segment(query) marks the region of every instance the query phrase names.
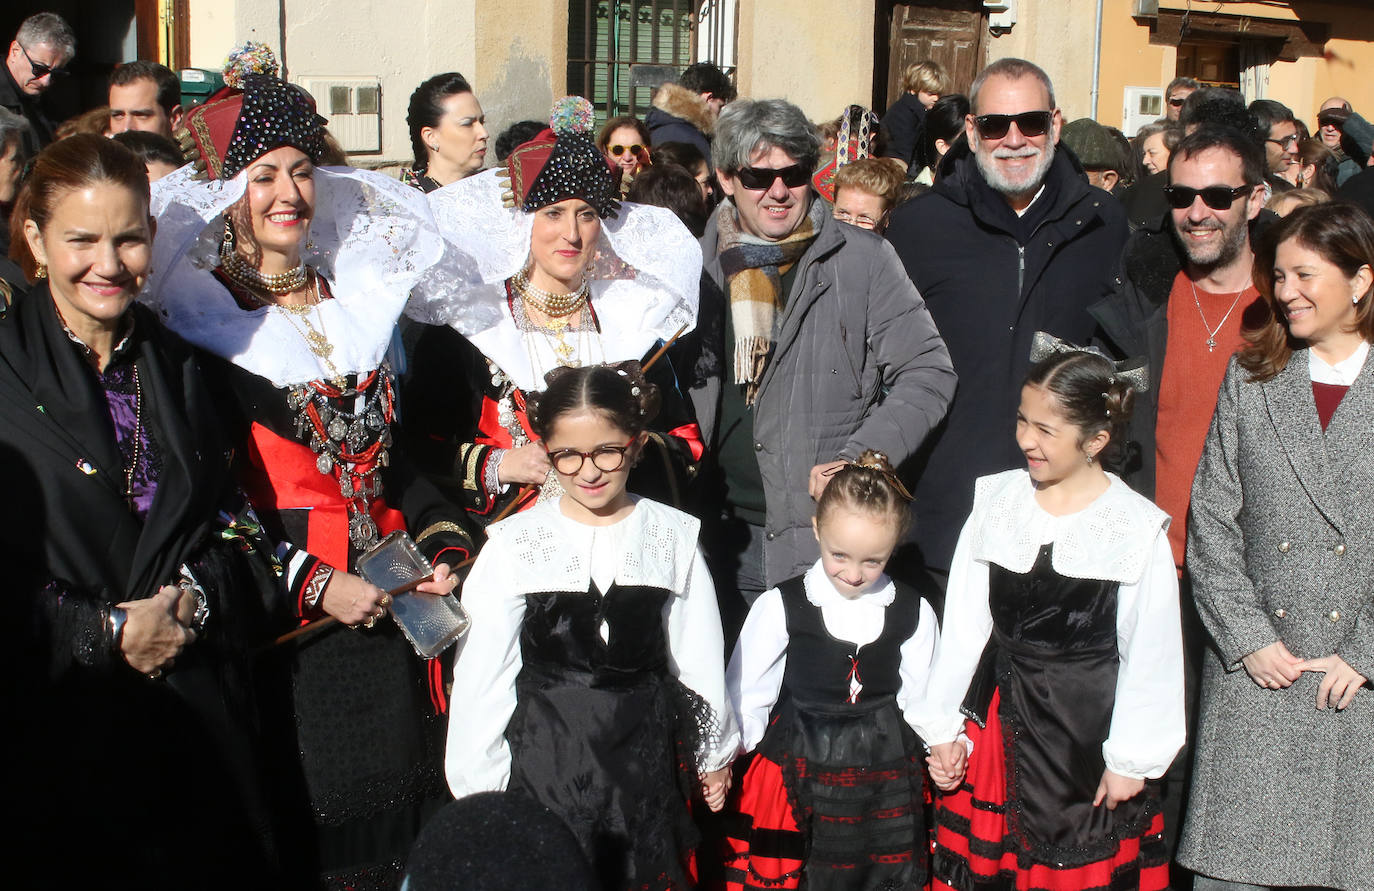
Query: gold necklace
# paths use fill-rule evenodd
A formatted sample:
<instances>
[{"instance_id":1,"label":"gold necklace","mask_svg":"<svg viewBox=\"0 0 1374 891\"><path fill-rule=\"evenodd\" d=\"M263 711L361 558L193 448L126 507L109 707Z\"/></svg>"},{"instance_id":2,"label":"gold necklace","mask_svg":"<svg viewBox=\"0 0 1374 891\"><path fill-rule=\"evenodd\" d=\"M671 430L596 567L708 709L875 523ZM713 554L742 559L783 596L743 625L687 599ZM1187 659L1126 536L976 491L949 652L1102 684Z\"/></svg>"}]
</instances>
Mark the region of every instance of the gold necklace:
<instances>
[{"instance_id":1,"label":"gold necklace","mask_svg":"<svg viewBox=\"0 0 1374 891\"><path fill-rule=\"evenodd\" d=\"M557 294L538 288L531 283L525 272L521 270L512 277L512 285L521 296L522 300L549 318L562 318L572 315L584 306L587 301L589 293L589 284L585 276L581 284L575 291L564 294Z\"/></svg>"},{"instance_id":2,"label":"gold necklace","mask_svg":"<svg viewBox=\"0 0 1374 891\"><path fill-rule=\"evenodd\" d=\"M264 274L234 249L228 240L221 242L220 254L222 271L230 278L242 286L274 295L281 296L303 289L306 285L308 276L307 267L303 262L295 268L284 273Z\"/></svg>"},{"instance_id":3,"label":"gold necklace","mask_svg":"<svg viewBox=\"0 0 1374 891\"><path fill-rule=\"evenodd\" d=\"M339 390L346 389L346 381L331 359L334 346L328 339L321 319L321 329L317 330L310 318L311 313L322 301L318 276L313 268L307 267L308 271L307 280L311 292L304 304L284 304L266 299L250 290L249 295L261 305L270 309L280 310L291 326L301 335L307 346L324 364L328 372L330 382Z\"/></svg>"}]
</instances>

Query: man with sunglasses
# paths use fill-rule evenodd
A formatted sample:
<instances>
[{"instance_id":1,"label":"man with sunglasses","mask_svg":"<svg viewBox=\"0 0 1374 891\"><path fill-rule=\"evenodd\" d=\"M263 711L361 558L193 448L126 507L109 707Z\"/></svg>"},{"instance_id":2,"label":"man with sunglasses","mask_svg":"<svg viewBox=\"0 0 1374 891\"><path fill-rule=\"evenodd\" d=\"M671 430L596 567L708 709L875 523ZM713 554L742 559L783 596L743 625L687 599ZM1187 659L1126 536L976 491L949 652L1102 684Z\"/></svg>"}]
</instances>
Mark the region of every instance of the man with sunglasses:
<instances>
[{"instance_id":1,"label":"man with sunglasses","mask_svg":"<svg viewBox=\"0 0 1374 891\"><path fill-rule=\"evenodd\" d=\"M55 124L49 118L41 104L41 95L50 88L54 79L67 75L66 66L75 55L75 36L69 25L58 15L51 13L38 13L24 20L9 48L0 82L0 106L24 117L30 126L25 138L26 154L35 154L55 138Z\"/></svg>"},{"instance_id":2,"label":"man with sunglasses","mask_svg":"<svg viewBox=\"0 0 1374 891\"><path fill-rule=\"evenodd\" d=\"M705 277L724 294L724 318L697 320L704 337L715 339L716 367L692 390L692 400L714 460L706 469L712 503L702 505L703 534L728 632L737 632L747 606L765 590L809 568L819 553L811 522L817 497L835 470L870 449L884 453L895 467L912 455L943 416L956 384L947 350L923 302L891 248L877 234L836 221L811 186L822 142L802 110L784 100L740 100L727 107L718 121L715 142L716 172L727 198L715 211L702 238Z\"/></svg>"},{"instance_id":3,"label":"man with sunglasses","mask_svg":"<svg viewBox=\"0 0 1374 891\"><path fill-rule=\"evenodd\" d=\"M1289 177L1296 175L1298 148L1301 136L1298 130L1296 119L1291 109L1276 100L1261 99L1251 102L1248 109L1255 117L1260 130L1264 135L1264 145L1270 181L1281 180L1286 183L1290 183ZM1277 190L1283 190L1283 186L1279 185Z\"/></svg>"},{"instance_id":4,"label":"man with sunglasses","mask_svg":"<svg viewBox=\"0 0 1374 891\"><path fill-rule=\"evenodd\" d=\"M1349 102L1341 97L1330 97L1321 104L1318 115L1319 133L1320 140L1336 155L1338 166L1335 178L1337 186L1342 186L1349 180L1361 172L1374 149L1374 125L1353 110Z\"/></svg>"},{"instance_id":5,"label":"man with sunglasses","mask_svg":"<svg viewBox=\"0 0 1374 891\"><path fill-rule=\"evenodd\" d=\"M1201 85L1198 81L1190 77L1180 76L1173 79L1165 89L1165 118L1171 122L1179 121L1182 108L1188 96L1199 89Z\"/></svg>"},{"instance_id":6,"label":"man with sunglasses","mask_svg":"<svg viewBox=\"0 0 1374 891\"><path fill-rule=\"evenodd\" d=\"M960 383L948 417L919 457L914 505L916 532L925 565L941 582L947 574L958 533L971 508L975 478L1024 465L1014 434L1016 411L1035 332L1040 329L1077 344L1089 340L1095 327L1086 307L1112 291L1114 267L1128 233L1125 213L1117 199L1091 186L1071 152L1056 152L1062 121L1048 76L1036 65L1021 59L1000 59L976 76L970 92L971 113L965 119L965 136L945 156L933 190L893 210L886 234L923 297L950 352Z\"/></svg>"},{"instance_id":7,"label":"man with sunglasses","mask_svg":"<svg viewBox=\"0 0 1374 891\"><path fill-rule=\"evenodd\" d=\"M1211 122L1186 135L1170 157L1165 197L1170 210L1159 221L1134 233L1123 254L1116 293L1090 308L1109 347L1123 358L1145 358L1151 378L1147 389L1136 394L1130 429L1132 460L1120 471L1135 490L1152 499L1173 518L1168 533L1186 604L1192 601L1183 563L1190 492L1223 378L1232 353L1242 344L1241 321L1263 305L1251 278L1254 256L1250 242L1257 218L1277 219L1264 209L1266 158L1253 135ZM1177 757L1165 780L1165 823L1170 829L1170 845L1177 837L1184 773L1192 758L1186 750ZM1198 664L1205 635L1191 607L1183 613L1189 696L1196 690Z\"/></svg>"}]
</instances>

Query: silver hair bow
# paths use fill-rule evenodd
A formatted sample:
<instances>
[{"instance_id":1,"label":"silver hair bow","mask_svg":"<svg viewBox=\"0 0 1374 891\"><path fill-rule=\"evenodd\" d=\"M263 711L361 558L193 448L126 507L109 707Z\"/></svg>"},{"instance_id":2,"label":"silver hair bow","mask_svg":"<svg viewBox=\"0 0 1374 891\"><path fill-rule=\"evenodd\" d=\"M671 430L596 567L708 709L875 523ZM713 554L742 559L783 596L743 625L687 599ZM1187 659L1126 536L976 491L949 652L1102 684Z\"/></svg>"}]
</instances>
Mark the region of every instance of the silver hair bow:
<instances>
[{"instance_id":1,"label":"silver hair bow","mask_svg":"<svg viewBox=\"0 0 1374 891\"><path fill-rule=\"evenodd\" d=\"M1044 331L1037 331L1034 335L1030 355L1030 362L1037 363L1051 356L1064 353L1082 352L1101 357L1110 363L1114 369L1112 381L1123 381L1138 392L1145 392L1149 386L1148 365L1142 359L1129 359L1117 362L1096 346L1077 346Z\"/></svg>"}]
</instances>

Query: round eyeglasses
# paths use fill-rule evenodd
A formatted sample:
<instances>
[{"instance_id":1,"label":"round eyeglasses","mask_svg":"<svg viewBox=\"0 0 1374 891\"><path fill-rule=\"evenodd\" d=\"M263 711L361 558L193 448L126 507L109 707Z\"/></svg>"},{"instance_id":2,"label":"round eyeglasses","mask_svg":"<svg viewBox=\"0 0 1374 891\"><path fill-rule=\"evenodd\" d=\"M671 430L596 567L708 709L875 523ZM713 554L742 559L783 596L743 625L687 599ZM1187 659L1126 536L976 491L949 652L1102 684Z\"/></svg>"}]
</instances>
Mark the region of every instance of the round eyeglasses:
<instances>
[{"instance_id":1,"label":"round eyeglasses","mask_svg":"<svg viewBox=\"0 0 1374 891\"><path fill-rule=\"evenodd\" d=\"M636 440L633 438L622 446L600 446L588 452L571 449L546 450L551 464L560 475L570 476L576 474L581 470L586 460L590 459L595 468L606 473L617 471L624 465L626 453Z\"/></svg>"}]
</instances>

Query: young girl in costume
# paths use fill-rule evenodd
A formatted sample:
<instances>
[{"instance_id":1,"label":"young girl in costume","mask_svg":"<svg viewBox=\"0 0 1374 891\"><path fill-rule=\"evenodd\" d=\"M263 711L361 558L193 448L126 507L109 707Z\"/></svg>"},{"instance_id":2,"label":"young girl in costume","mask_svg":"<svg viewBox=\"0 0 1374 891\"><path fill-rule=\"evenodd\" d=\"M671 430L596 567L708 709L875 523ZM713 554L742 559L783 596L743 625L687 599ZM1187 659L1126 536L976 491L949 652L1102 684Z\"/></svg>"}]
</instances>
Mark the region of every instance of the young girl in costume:
<instances>
[{"instance_id":1,"label":"young girl in costume","mask_svg":"<svg viewBox=\"0 0 1374 891\"><path fill-rule=\"evenodd\" d=\"M909 497L882 455L870 451L834 474L819 498L813 523L822 556L810 570L762 594L752 606L727 671L727 683L740 726L743 750L756 752L737 794L740 813L728 819L725 886L730 889L798 888L803 882L808 889L916 889L924 886L927 865L921 749L905 715L923 692L939 629L932 608L914 589L892 580L883 571L907 523Z\"/></svg>"},{"instance_id":2,"label":"young girl in costume","mask_svg":"<svg viewBox=\"0 0 1374 891\"><path fill-rule=\"evenodd\" d=\"M565 493L489 528L487 543L465 584L464 601L473 625L455 665L445 771L455 798L489 790L521 790L549 808L571 827L606 889L692 888L688 855L697 840L687 808L699 791L712 810L722 807L738 739L725 695L723 639L713 585L697 546L698 520L666 506L626 494L626 477L643 450L658 394L634 363L562 369L549 373L546 391L529 402L531 422Z\"/></svg>"},{"instance_id":3,"label":"young girl in costume","mask_svg":"<svg viewBox=\"0 0 1374 891\"><path fill-rule=\"evenodd\" d=\"M1169 517L1101 466L1121 442L1132 407L1134 373L1119 373L1108 359L1037 334L1036 361L1022 390L1015 431L1028 467L978 479L972 512L961 533L950 575L942 634L924 701L916 709L915 727L931 748L932 777L947 794L938 801L936 843L932 860L933 889L1002 887L1064 891L1099 888L1166 889L1168 860L1154 780L1162 776L1184 741L1184 698L1177 580L1166 536Z\"/></svg>"}]
</instances>

